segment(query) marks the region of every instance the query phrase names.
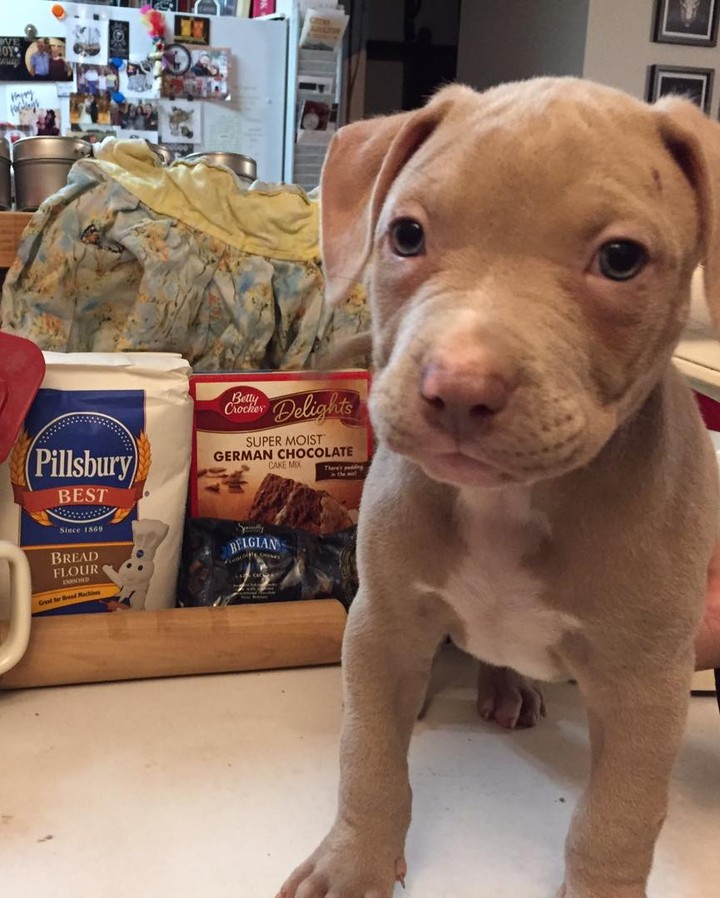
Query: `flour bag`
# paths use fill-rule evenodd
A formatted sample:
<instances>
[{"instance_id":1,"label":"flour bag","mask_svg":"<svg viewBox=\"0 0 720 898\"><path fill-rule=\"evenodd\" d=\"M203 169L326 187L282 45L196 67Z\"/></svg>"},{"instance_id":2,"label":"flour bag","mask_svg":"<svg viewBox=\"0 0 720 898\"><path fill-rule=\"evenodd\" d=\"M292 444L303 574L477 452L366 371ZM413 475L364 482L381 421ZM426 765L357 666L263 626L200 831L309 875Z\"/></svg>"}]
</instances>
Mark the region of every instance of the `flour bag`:
<instances>
[{"instance_id":1,"label":"flour bag","mask_svg":"<svg viewBox=\"0 0 720 898\"><path fill-rule=\"evenodd\" d=\"M46 376L8 459L0 468L0 538L19 544L28 556L32 577L34 615L165 608L174 605L187 490L193 406L188 391L190 367L179 355L144 353L46 353Z\"/></svg>"}]
</instances>

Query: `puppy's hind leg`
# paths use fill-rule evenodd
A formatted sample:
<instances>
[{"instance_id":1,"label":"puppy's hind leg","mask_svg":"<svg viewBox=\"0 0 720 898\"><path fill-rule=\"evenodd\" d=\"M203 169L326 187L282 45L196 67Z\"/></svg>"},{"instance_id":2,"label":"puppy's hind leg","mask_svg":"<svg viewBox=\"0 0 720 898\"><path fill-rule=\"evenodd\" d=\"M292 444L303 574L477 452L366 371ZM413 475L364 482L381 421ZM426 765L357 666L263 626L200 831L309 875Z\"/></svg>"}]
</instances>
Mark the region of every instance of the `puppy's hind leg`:
<instances>
[{"instance_id":1,"label":"puppy's hind leg","mask_svg":"<svg viewBox=\"0 0 720 898\"><path fill-rule=\"evenodd\" d=\"M543 695L534 682L508 667L498 667L479 661L477 696L477 711L484 720L494 720L501 726L508 729L533 727L538 723L539 717L546 717L546 710Z\"/></svg>"},{"instance_id":2,"label":"puppy's hind leg","mask_svg":"<svg viewBox=\"0 0 720 898\"><path fill-rule=\"evenodd\" d=\"M540 717L546 717L546 708L543 695L536 683L508 667L499 667L480 661L478 666L476 704L478 713L484 720L493 720L506 729L530 728L536 726ZM444 684L438 685L435 668L428 683L427 690L418 715L418 719L423 719L437 694L441 692Z\"/></svg>"}]
</instances>

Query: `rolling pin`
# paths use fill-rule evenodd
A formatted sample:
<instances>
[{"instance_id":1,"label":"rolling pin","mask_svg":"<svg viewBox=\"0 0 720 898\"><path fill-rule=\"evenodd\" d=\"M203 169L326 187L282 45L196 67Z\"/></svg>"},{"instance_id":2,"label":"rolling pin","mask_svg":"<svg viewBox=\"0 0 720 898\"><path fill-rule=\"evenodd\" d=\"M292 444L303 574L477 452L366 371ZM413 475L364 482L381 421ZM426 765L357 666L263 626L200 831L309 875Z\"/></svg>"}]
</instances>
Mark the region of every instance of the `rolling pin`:
<instances>
[{"instance_id":1,"label":"rolling pin","mask_svg":"<svg viewBox=\"0 0 720 898\"><path fill-rule=\"evenodd\" d=\"M4 689L254 670L338 663L346 612L340 602L328 599L263 604L104 613L33 617L29 646L22 660L0 678L0 688Z\"/></svg>"}]
</instances>

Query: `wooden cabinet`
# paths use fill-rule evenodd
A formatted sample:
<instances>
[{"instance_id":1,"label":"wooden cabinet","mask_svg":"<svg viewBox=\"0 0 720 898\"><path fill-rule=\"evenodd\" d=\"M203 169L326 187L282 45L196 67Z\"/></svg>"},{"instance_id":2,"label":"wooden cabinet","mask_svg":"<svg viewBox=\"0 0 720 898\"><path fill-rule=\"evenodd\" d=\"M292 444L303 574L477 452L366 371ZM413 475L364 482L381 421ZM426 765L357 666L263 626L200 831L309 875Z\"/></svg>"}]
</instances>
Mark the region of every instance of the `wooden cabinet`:
<instances>
[{"instance_id":1,"label":"wooden cabinet","mask_svg":"<svg viewBox=\"0 0 720 898\"><path fill-rule=\"evenodd\" d=\"M31 213L19 212L0 212L0 269L9 268L15 258L17 247L22 233L31 218Z\"/></svg>"}]
</instances>

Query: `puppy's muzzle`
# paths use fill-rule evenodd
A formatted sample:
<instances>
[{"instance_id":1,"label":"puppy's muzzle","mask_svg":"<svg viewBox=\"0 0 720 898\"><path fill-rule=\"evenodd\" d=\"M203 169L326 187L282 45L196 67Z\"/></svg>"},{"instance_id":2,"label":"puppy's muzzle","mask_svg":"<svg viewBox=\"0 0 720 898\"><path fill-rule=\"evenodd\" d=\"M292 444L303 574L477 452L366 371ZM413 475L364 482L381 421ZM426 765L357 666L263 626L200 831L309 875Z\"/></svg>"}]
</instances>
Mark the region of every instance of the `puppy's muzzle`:
<instances>
[{"instance_id":1,"label":"puppy's muzzle","mask_svg":"<svg viewBox=\"0 0 720 898\"><path fill-rule=\"evenodd\" d=\"M471 350L466 349L434 351L421 370L419 390L423 415L431 427L445 431L459 442L471 441L480 437L490 429L497 415L506 408L517 385L517 373L506 359L488 349L478 347Z\"/></svg>"}]
</instances>

